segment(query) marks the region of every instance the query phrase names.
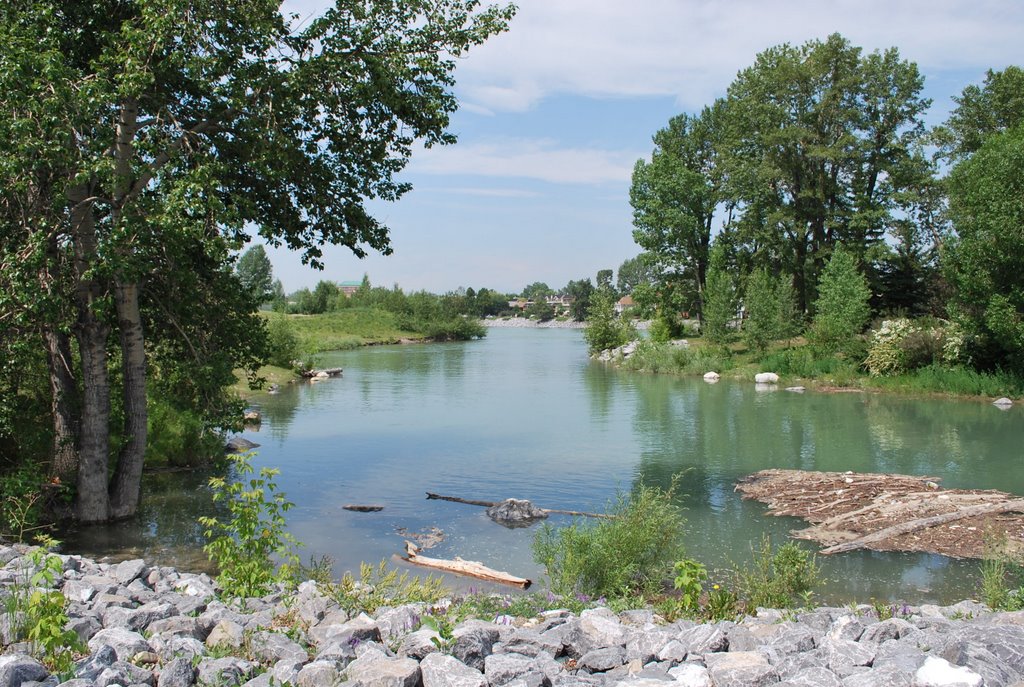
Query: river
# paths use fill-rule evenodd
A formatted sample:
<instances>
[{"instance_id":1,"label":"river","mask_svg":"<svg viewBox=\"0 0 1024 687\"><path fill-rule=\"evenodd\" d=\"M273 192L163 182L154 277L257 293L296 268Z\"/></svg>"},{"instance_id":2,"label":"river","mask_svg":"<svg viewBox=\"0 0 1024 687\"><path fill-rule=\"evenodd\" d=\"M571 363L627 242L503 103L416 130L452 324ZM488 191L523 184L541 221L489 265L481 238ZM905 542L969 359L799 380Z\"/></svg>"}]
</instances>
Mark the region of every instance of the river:
<instances>
[{"instance_id":1,"label":"river","mask_svg":"<svg viewBox=\"0 0 1024 687\"><path fill-rule=\"evenodd\" d=\"M397 528L419 531L438 526L446 538L427 555L445 558L460 556L515 574L542 579L529 550L534 529L506 529L491 522L478 507L424 499L426 491L477 499L527 498L543 508L597 511L642 479L664 485L681 473L679 498L687 513L687 551L717 573L749 561L751 547L766 533L779 543L801 521L765 516L764 505L741 500L732 489L737 478L767 467L933 475L946 487L997 488L1024 495L1021 409L1002 411L981 402L913 399L875 394L758 392L753 384L625 373L589 361L580 331L552 329L491 329L484 340L462 343L372 347L322 355L321 366L345 368L343 377L316 384L296 384L254 400L263 413L262 427L243 436L261 444L253 463L280 468L279 486L296 505L288 514L289 529L305 545L301 555L334 558L336 574L391 557L403 548ZM201 475L147 476L145 501L139 519L113 527L93 528L71 535L68 546L82 553L147 556L184 566L201 564L199 516L214 510ZM977 594L978 563L930 555L859 551L818 559L828 580L822 599L834 602L901 599L916 602L950 602ZM342 510L347 503L383 505L377 514ZM569 518L551 517L552 525L566 524Z\"/></svg>"}]
</instances>

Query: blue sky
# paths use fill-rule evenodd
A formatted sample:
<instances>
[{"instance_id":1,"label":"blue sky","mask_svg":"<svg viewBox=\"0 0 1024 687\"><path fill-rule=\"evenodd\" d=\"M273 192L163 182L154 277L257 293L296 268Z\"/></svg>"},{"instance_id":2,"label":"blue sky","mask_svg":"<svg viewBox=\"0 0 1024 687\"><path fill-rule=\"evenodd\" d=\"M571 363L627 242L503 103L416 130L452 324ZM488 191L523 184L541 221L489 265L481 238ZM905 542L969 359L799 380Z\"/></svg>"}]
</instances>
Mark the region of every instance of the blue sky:
<instances>
[{"instance_id":1,"label":"blue sky","mask_svg":"<svg viewBox=\"0 0 1024 687\"><path fill-rule=\"evenodd\" d=\"M517 292L534 280L556 288L619 264L640 251L631 238L631 209L628 202L629 180L634 161L651 153L651 136L678 112L694 112L724 93L737 71L751 64L759 51L784 42L799 44L838 32L868 51L896 46L904 59L916 62L925 77L925 95L934 100L927 122L942 122L965 85L982 81L986 69L1024 63L1024 3L1020 0L566 0L518 0L519 11L508 32L471 52L458 66L456 92L463 107L452 119L451 131L459 136L457 145L418 151L402 176L415 187L400 202L373 204L376 215L390 227L394 254L356 259L346 249L326 247L323 273L303 266L298 256L283 249L268 249L276 275L289 291L326 279L341 281L369 276L372 284L442 292L466 286ZM307 16L327 7L325 0L286 0L284 10Z\"/></svg>"}]
</instances>

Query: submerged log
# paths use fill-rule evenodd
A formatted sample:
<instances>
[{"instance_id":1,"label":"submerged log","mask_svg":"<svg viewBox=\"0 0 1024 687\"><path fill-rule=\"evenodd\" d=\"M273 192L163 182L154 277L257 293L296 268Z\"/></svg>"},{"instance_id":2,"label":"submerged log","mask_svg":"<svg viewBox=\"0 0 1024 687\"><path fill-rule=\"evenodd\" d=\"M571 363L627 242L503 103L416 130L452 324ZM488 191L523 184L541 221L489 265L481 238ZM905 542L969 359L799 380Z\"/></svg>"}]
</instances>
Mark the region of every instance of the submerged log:
<instances>
[{"instance_id":1,"label":"submerged log","mask_svg":"<svg viewBox=\"0 0 1024 687\"><path fill-rule=\"evenodd\" d=\"M469 499L458 497L441 495L430 492L426 492L426 498L429 500L442 500L452 502L491 508L499 506L505 502L499 502ZM600 518L612 518L612 516L605 514L570 510L539 508L537 509L547 514L554 514L583 517Z\"/></svg>"},{"instance_id":2,"label":"submerged log","mask_svg":"<svg viewBox=\"0 0 1024 687\"><path fill-rule=\"evenodd\" d=\"M866 474L788 470L763 470L739 481L735 489L747 497L767 504L771 515L801 517L812 525L792 532L793 537L816 541L824 547L820 553L829 554L865 548L881 551L913 551L935 553L960 558L980 558L986 555L987 541L1005 540L1006 553L1024 551L1024 498L995 490L943 489L937 483L939 478L889 474Z\"/></svg>"},{"instance_id":3,"label":"submerged log","mask_svg":"<svg viewBox=\"0 0 1024 687\"><path fill-rule=\"evenodd\" d=\"M380 512L385 507L381 505L368 505L346 504L341 507L346 510L357 512Z\"/></svg>"},{"instance_id":4,"label":"submerged log","mask_svg":"<svg viewBox=\"0 0 1024 687\"><path fill-rule=\"evenodd\" d=\"M467 561L457 557L453 560L432 558L419 555L420 548L415 544L407 540L405 543L406 555L403 560L416 565L455 574L469 576L477 579L509 585L524 589L528 589L533 584L531 580L514 576L506 572L494 570L477 561Z\"/></svg>"}]
</instances>

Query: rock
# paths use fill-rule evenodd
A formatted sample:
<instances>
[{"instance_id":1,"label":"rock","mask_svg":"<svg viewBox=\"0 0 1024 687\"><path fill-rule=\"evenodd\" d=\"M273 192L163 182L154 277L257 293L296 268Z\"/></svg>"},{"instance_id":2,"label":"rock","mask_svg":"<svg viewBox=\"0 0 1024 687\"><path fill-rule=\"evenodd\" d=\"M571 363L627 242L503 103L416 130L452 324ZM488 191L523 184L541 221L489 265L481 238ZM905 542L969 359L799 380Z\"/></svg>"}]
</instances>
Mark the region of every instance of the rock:
<instances>
[{"instance_id":1,"label":"rock","mask_svg":"<svg viewBox=\"0 0 1024 687\"><path fill-rule=\"evenodd\" d=\"M240 436L234 436L225 443L225 453L242 453L251 450L260 446L260 444L251 441Z\"/></svg>"},{"instance_id":2,"label":"rock","mask_svg":"<svg viewBox=\"0 0 1024 687\"><path fill-rule=\"evenodd\" d=\"M150 645L141 634L122 628L113 627L100 630L88 642L89 649L94 652L102 646L110 646L114 651L118 660L127 661L140 652L153 650Z\"/></svg>"},{"instance_id":3,"label":"rock","mask_svg":"<svg viewBox=\"0 0 1024 687\"><path fill-rule=\"evenodd\" d=\"M585 609L579 616L579 628L589 644L591 648L601 648L617 646L625 648L627 631L613 612L606 608Z\"/></svg>"},{"instance_id":4,"label":"rock","mask_svg":"<svg viewBox=\"0 0 1024 687\"><path fill-rule=\"evenodd\" d=\"M489 684L493 686L507 684L534 671L534 662L532 658L511 654L492 654L486 658L484 673Z\"/></svg>"},{"instance_id":5,"label":"rock","mask_svg":"<svg viewBox=\"0 0 1024 687\"><path fill-rule=\"evenodd\" d=\"M111 665L117 660L117 656L113 648L108 645L102 645L89 656L75 665L75 677L81 679L92 681L98 677L102 671Z\"/></svg>"},{"instance_id":6,"label":"rock","mask_svg":"<svg viewBox=\"0 0 1024 687\"><path fill-rule=\"evenodd\" d=\"M674 679L674 687L712 687L711 677L707 668L703 666L691 663L677 666L668 670L667 674Z\"/></svg>"},{"instance_id":7,"label":"rock","mask_svg":"<svg viewBox=\"0 0 1024 687\"><path fill-rule=\"evenodd\" d=\"M228 620L220 620L209 633L205 641L206 646L211 648L218 647L225 647L236 648L241 646L244 638L244 628L238 623Z\"/></svg>"},{"instance_id":8,"label":"rock","mask_svg":"<svg viewBox=\"0 0 1024 687\"><path fill-rule=\"evenodd\" d=\"M875 656L875 646L870 644L862 644L845 639L827 639L822 642L821 648L826 659L828 668L839 676L844 677L858 672L856 668L870 666Z\"/></svg>"},{"instance_id":9,"label":"rock","mask_svg":"<svg viewBox=\"0 0 1024 687\"><path fill-rule=\"evenodd\" d=\"M144 560L140 559L122 561L118 564L114 570L114 576L118 583L126 586L138 578L148 573L148 568Z\"/></svg>"},{"instance_id":10,"label":"rock","mask_svg":"<svg viewBox=\"0 0 1024 687\"><path fill-rule=\"evenodd\" d=\"M1003 409L1011 407L1013 405L1013 401L1006 397L1002 397L992 402L995 406Z\"/></svg>"},{"instance_id":11,"label":"rock","mask_svg":"<svg viewBox=\"0 0 1024 687\"><path fill-rule=\"evenodd\" d=\"M979 687L982 683L982 676L968 668L954 666L944 659L930 656L925 661L915 674L912 683L913 687Z\"/></svg>"},{"instance_id":12,"label":"rock","mask_svg":"<svg viewBox=\"0 0 1024 687\"><path fill-rule=\"evenodd\" d=\"M835 620L826 633L826 638L834 640L847 640L855 642L859 640L865 629L863 623L858 619L851 615L844 615Z\"/></svg>"},{"instance_id":13,"label":"rock","mask_svg":"<svg viewBox=\"0 0 1024 687\"><path fill-rule=\"evenodd\" d=\"M119 660L102 671L95 681L96 687L107 687L113 685L154 685L156 681L153 673L126 661Z\"/></svg>"},{"instance_id":14,"label":"rock","mask_svg":"<svg viewBox=\"0 0 1024 687\"><path fill-rule=\"evenodd\" d=\"M407 658L390 658L381 651L374 648L366 651L358 658L350 664L346 670L346 676L348 681L362 687L416 687L421 678L419 665L415 660Z\"/></svg>"},{"instance_id":15,"label":"rock","mask_svg":"<svg viewBox=\"0 0 1024 687\"><path fill-rule=\"evenodd\" d=\"M435 630L428 628L422 628L404 636L400 645L399 651L399 655L416 659L421 661L429 655L438 651L438 644L441 640L441 636Z\"/></svg>"},{"instance_id":16,"label":"rock","mask_svg":"<svg viewBox=\"0 0 1024 687\"><path fill-rule=\"evenodd\" d=\"M757 652L724 652L705 655L705 661L712 680L712 684L716 687L758 687L779 682L779 675L775 668L771 666L763 655Z\"/></svg>"},{"instance_id":17,"label":"rock","mask_svg":"<svg viewBox=\"0 0 1024 687\"><path fill-rule=\"evenodd\" d=\"M191 687L195 682L196 672L189 659L183 658L175 658L164 665L159 675L158 682L158 687Z\"/></svg>"},{"instance_id":18,"label":"rock","mask_svg":"<svg viewBox=\"0 0 1024 687\"><path fill-rule=\"evenodd\" d=\"M286 660L297 661L304 664L308 658L306 651L297 643L281 633L261 631L253 634L250 644L252 655L262 663L275 663Z\"/></svg>"},{"instance_id":19,"label":"rock","mask_svg":"<svg viewBox=\"0 0 1024 687\"><path fill-rule=\"evenodd\" d=\"M300 669L293 683L298 687L320 687L324 685L335 685L341 683L341 676L337 668L332 662L326 661L314 661L307 664Z\"/></svg>"},{"instance_id":20,"label":"rock","mask_svg":"<svg viewBox=\"0 0 1024 687\"><path fill-rule=\"evenodd\" d=\"M464 664L453 657L438 653L432 653L424 658L420 663L423 687L488 687L488 682L483 673Z\"/></svg>"},{"instance_id":21,"label":"rock","mask_svg":"<svg viewBox=\"0 0 1024 687\"><path fill-rule=\"evenodd\" d=\"M775 373L771 372L762 372L755 375L754 381L758 384L777 384L779 380L779 376Z\"/></svg>"},{"instance_id":22,"label":"rock","mask_svg":"<svg viewBox=\"0 0 1024 687\"><path fill-rule=\"evenodd\" d=\"M822 667L812 667L798 672L779 683L779 687L844 687L843 682L832 672Z\"/></svg>"},{"instance_id":23,"label":"rock","mask_svg":"<svg viewBox=\"0 0 1024 687\"><path fill-rule=\"evenodd\" d=\"M46 679L49 673L44 666L35 659L25 655L17 654L0 655L0 687L18 687L26 682L40 682Z\"/></svg>"},{"instance_id":24,"label":"rock","mask_svg":"<svg viewBox=\"0 0 1024 687\"><path fill-rule=\"evenodd\" d=\"M548 512L535 506L528 500L510 498L486 509L486 514L495 522L509 528L528 527L537 521L548 517Z\"/></svg>"},{"instance_id":25,"label":"rock","mask_svg":"<svg viewBox=\"0 0 1024 687\"><path fill-rule=\"evenodd\" d=\"M243 414L243 421L247 424L261 424L261 414L258 410L252 409L248 409Z\"/></svg>"},{"instance_id":26,"label":"rock","mask_svg":"<svg viewBox=\"0 0 1024 687\"><path fill-rule=\"evenodd\" d=\"M712 383L718 382L720 379L719 373L712 371L703 374L703 379L705 382Z\"/></svg>"},{"instance_id":27,"label":"rock","mask_svg":"<svg viewBox=\"0 0 1024 687\"><path fill-rule=\"evenodd\" d=\"M699 625L680 632L677 639L684 648L687 654L703 654L728 651L728 637L723 629L717 625Z\"/></svg>"},{"instance_id":28,"label":"rock","mask_svg":"<svg viewBox=\"0 0 1024 687\"><path fill-rule=\"evenodd\" d=\"M797 393L803 393L807 390L804 386L800 386L796 386L786 387L784 390L788 392Z\"/></svg>"},{"instance_id":29,"label":"rock","mask_svg":"<svg viewBox=\"0 0 1024 687\"><path fill-rule=\"evenodd\" d=\"M622 666L625 662L625 650L621 647L616 646L592 650L581 656L577 662L578 665L587 668L593 672L605 672L617 667Z\"/></svg>"},{"instance_id":30,"label":"rock","mask_svg":"<svg viewBox=\"0 0 1024 687\"><path fill-rule=\"evenodd\" d=\"M457 628L453 633L454 641L451 651L452 656L467 665L482 672L485 668L486 658L492 654L494 644L499 640L499 633L497 628L480 623Z\"/></svg>"},{"instance_id":31,"label":"rock","mask_svg":"<svg viewBox=\"0 0 1024 687\"><path fill-rule=\"evenodd\" d=\"M244 659L233 657L226 657L217 659L205 658L198 664L196 677L198 683L228 687L241 684L250 678L257 667L254 663Z\"/></svg>"}]
</instances>

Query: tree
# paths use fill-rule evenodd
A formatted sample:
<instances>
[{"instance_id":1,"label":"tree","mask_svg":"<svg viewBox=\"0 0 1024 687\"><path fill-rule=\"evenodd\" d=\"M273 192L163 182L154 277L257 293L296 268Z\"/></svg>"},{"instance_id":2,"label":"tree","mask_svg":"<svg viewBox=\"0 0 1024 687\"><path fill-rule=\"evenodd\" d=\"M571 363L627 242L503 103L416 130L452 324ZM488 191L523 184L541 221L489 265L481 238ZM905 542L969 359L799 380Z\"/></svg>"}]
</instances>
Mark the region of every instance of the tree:
<instances>
[{"instance_id":1,"label":"tree","mask_svg":"<svg viewBox=\"0 0 1024 687\"><path fill-rule=\"evenodd\" d=\"M524 311L524 314L534 318L541 322L551 320L555 314L554 308L548 303L546 297L536 297Z\"/></svg>"},{"instance_id":2,"label":"tree","mask_svg":"<svg viewBox=\"0 0 1024 687\"><path fill-rule=\"evenodd\" d=\"M954 161L961 160L980 149L988 137L1014 128L1024 122L1024 69L1011 65L1002 71L987 70L983 86L968 85L959 97L953 97L957 105L945 125L937 128L934 136L941 147L943 156Z\"/></svg>"},{"instance_id":3,"label":"tree","mask_svg":"<svg viewBox=\"0 0 1024 687\"><path fill-rule=\"evenodd\" d=\"M931 102L921 97L923 80L915 64L902 60L896 49L866 54L836 33L823 41L811 41L798 48L785 44L759 54L753 66L741 71L728 90L725 140L720 152L729 194L738 202L733 224L752 259L794 275L800 309L805 312L814 301L815 284L834 245L840 241L861 260L871 257L871 250L882 245L886 232L917 202L912 192L932 170L923 161L924 128L921 117Z\"/></svg>"},{"instance_id":4,"label":"tree","mask_svg":"<svg viewBox=\"0 0 1024 687\"><path fill-rule=\"evenodd\" d=\"M660 277L660 270L656 256L652 253L644 252L635 257L624 260L617 271L617 292L623 295L630 295L638 285L651 285L657 283Z\"/></svg>"},{"instance_id":5,"label":"tree","mask_svg":"<svg viewBox=\"0 0 1024 687\"><path fill-rule=\"evenodd\" d=\"M522 292L521 297L530 300L534 300L541 299L553 293L552 289L545 283L541 282L534 282L525 287Z\"/></svg>"},{"instance_id":6,"label":"tree","mask_svg":"<svg viewBox=\"0 0 1024 687\"><path fill-rule=\"evenodd\" d=\"M733 279L728 273L724 246L719 240L713 244L709 257L709 262L701 314L701 330L704 337L714 344L724 344L728 339L731 324L735 318L738 305L737 293Z\"/></svg>"},{"instance_id":7,"label":"tree","mask_svg":"<svg viewBox=\"0 0 1024 687\"><path fill-rule=\"evenodd\" d=\"M969 333L980 337L979 363L989 367L1003 362L1020 374L1024 371L1024 253L1021 249L1024 242L1024 123L1010 131L991 136L973 155L956 166L949 179L950 211L957 235L944 246L944 268L953 290L952 309Z\"/></svg>"},{"instance_id":8,"label":"tree","mask_svg":"<svg viewBox=\"0 0 1024 687\"><path fill-rule=\"evenodd\" d=\"M606 288L610 289L612 286L613 270L609 269L602 269L597 272L596 279L597 288Z\"/></svg>"},{"instance_id":9,"label":"tree","mask_svg":"<svg viewBox=\"0 0 1024 687\"><path fill-rule=\"evenodd\" d=\"M245 227L254 226L265 242L301 251L304 262L320 268L322 243L345 245L361 257L368 249L391 253L387 229L365 208L367 199L395 200L410 188L395 179L418 140L427 146L454 142L446 126L457 105L452 89L455 58L505 27L513 7L479 9L475 0L426 0L332 8L303 25L283 18L275 0L100 0L90 3L12 0L0 8L0 133L11 143L0 166L0 187L5 191L0 246L5 265L16 255L35 256L19 264L16 281L44 292L45 307L36 308L50 363L55 410L61 400L74 399L76 411L54 410L54 425L63 445L72 446L77 480L75 514L86 523L130 516L137 508L146 434L147 343L143 315L150 285L145 276L160 273L173 282L201 260L220 266L245 242ZM122 441L111 471L111 348L117 351L123 412ZM161 247L188 236L195 250L171 260ZM5 307L20 311L30 299L27 289ZM73 331L77 350L72 354L69 333Z\"/></svg>"},{"instance_id":10,"label":"tree","mask_svg":"<svg viewBox=\"0 0 1024 687\"><path fill-rule=\"evenodd\" d=\"M564 289L564 293L573 299L569 307L570 314L575 321L581 322L585 320L590 307L590 301L595 288L589 278L584 278L579 280L570 280Z\"/></svg>"},{"instance_id":11,"label":"tree","mask_svg":"<svg viewBox=\"0 0 1024 687\"><path fill-rule=\"evenodd\" d=\"M658 131L653 138L655 149L649 162L640 159L634 167L630 196L634 221L633 239L660 264L662 273L668 281L688 280L698 297L704 288L715 209L724 201L718 149L721 142L724 102L717 100L713 106L705 108L698 117L684 114L672 118L667 127Z\"/></svg>"},{"instance_id":12,"label":"tree","mask_svg":"<svg viewBox=\"0 0 1024 687\"><path fill-rule=\"evenodd\" d=\"M832 351L848 349L853 340L862 332L870 317L869 301L871 294L866 278L858 269L856 259L844 246L838 245L824 270L818 288L819 296L815 306L816 313L812 323L809 337L815 344Z\"/></svg>"},{"instance_id":13,"label":"tree","mask_svg":"<svg viewBox=\"0 0 1024 687\"><path fill-rule=\"evenodd\" d=\"M787 337L793 330L793 306L792 289L784 275L774 277L763 268L758 268L748 277L744 294L744 303L746 314L742 330L744 340L751 349L763 354L772 342Z\"/></svg>"},{"instance_id":14,"label":"tree","mask_svg":"<svg viewBox=\"0 0 1024 687\"><path fill-rule=\"evenodd\" d=\"M591 297L587 318L587 326L584 332L584 337L587 342L590 353L594 354L623 345L631 340L636 333L631 324L620 319L615 311L616 296L608 287L595 290Z\"/></svg>"},{"instance_id":15,"label":"tree","mask_svg":"<svg viewBox=\"0 0 1024 687\"><path fill-rule=\"evenodd\" d=\"M236 266L235 271L245 290L251 294L256 303L261 304L271 299L274 294L274 283L272 266L263 246L258 244L251 247L241 255Z\"/></svg>"}]
</instances>

